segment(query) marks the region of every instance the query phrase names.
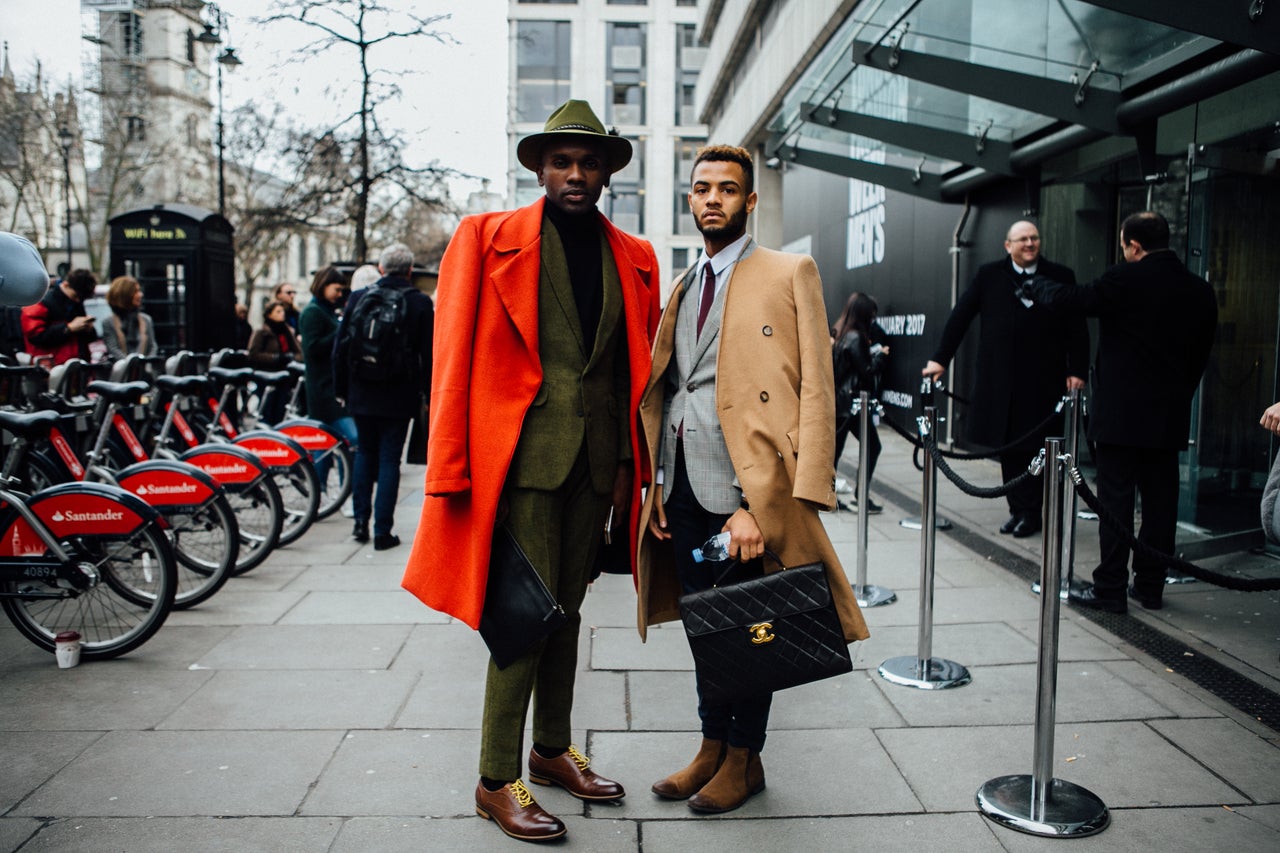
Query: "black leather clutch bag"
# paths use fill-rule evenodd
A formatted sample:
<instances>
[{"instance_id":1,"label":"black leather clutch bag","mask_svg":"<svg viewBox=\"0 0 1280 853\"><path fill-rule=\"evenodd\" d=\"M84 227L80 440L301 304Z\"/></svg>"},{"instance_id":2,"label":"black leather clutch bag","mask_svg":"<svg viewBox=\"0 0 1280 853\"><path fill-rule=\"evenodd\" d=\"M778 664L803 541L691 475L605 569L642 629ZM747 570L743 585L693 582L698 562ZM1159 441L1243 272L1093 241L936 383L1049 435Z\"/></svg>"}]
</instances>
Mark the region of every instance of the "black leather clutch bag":
<instances>
[{"instance_id":1,"label":"black leather clutch bag","mask_svg":"<svg viewBox=\"0 0 1280 853\"><path fill-rule=\"evenodd\" d=\"M504 669L563 623L567 617L510 532L504 525L498 523L495 527L486 593L479 629L497 668Z\"/></svg>"},{"instance_id":2,"label":"black leather clutch bag","mask_svg":"<svg viewBox=\"0 0 1280 853\"><path fill-rule=\"evenodd\" d=\"M711 704L721 704L850 672L852 664L822 563L812 563L725 586L719 586L680 597L679 608L694 660L702 697Z\"/></svg>"}]
</instances>

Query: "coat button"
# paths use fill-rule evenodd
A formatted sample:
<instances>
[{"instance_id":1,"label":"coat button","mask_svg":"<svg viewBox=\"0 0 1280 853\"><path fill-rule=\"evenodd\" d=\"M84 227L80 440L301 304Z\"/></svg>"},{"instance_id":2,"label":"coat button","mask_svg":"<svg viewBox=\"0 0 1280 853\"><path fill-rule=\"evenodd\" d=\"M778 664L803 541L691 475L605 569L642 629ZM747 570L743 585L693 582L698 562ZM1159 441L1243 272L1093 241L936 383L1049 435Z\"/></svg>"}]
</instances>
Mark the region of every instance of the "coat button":
<instances>
[{"instance_id":1,"label":"coat button","mask_svg":"<svg viewBox=\"0 0 1280 853\"><path fill-rule=\"evenodd\" d=\"M763 402L767 402L769 398L768 391L762 391L759 396L760 400Z\"/></svg>"},{"instance_id":2,"label":"coat button","mask_svg":"<svg viewBox=\"0 0 1280 853\"><path fill-rule=\"evenodd\" d=\"M686 386L686 391L689 393L693 393L697 387L694 382L689 382Z\"/></svg>"},{"instance_id":3,"label":"coat button","mask_svg":"<svg viewBox=\"0 0 1280 853\"><path fill-rule=\"evenodd\" d=\"M762 333L766 336L771 336L773 333L772 327L769 325L765 325L762 329Z\"/></svg>"}]
</instances>

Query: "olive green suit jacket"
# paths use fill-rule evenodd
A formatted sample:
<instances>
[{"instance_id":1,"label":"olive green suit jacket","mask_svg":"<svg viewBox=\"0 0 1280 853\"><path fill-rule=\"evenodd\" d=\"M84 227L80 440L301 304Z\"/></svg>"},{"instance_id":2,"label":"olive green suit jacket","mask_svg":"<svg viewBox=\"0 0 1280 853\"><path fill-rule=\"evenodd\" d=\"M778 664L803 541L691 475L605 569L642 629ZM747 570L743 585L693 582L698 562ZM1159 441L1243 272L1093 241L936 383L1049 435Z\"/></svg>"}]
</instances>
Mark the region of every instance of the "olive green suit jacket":
<instances>
[{"instance_id":1,"label":"olive green suit jacket","mask_svg":"<svg viewBox=\"0 0 1280 853\"><path fill-rule=\"evenodd\" d=\"M619 463L631 461L630 432L627 416L629 382L622 295L616 264L603 229L600 234L604 291L600 319L592 350L587 352L562 243L554 226L544 217L542 225L541 273L539 283L538 351L543 373L542 384L526 414L507 480L508 487L551 490L563 485L585 442L593 490L600 494L611 493Z\"/></svg>"}]
</instances>

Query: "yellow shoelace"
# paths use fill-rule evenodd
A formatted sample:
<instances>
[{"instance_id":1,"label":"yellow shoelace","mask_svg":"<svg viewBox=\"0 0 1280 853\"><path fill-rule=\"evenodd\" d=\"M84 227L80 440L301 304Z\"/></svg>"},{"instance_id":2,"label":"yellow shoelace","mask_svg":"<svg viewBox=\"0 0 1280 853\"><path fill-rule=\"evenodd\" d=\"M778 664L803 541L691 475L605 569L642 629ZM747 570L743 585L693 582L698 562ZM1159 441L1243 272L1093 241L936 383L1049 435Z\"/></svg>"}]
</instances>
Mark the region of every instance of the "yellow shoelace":
<instances>
[{"instance_id":1,"label":"yellow shoelace","mask_svg":"<svg viewBox=\"0 0 1280 853\"><path fill-rule=\"evenodd\" d=\"M522 781L518 779L510 784L511 790L521 808L524 808L534 804L534 799L532 794Z\"/></svg>"},{"instance_id":2,"label":"yellow shoelace","mask_svg":"<svg viewBox=\"0 0 1280 853\"><path fill-rule=\"evenodd\" d=\"M589 759L579 751L574 746L570 745L567 750L568 755L576 762L581 771L585 771L589 764Z\"/></svg>"}]
</instances>

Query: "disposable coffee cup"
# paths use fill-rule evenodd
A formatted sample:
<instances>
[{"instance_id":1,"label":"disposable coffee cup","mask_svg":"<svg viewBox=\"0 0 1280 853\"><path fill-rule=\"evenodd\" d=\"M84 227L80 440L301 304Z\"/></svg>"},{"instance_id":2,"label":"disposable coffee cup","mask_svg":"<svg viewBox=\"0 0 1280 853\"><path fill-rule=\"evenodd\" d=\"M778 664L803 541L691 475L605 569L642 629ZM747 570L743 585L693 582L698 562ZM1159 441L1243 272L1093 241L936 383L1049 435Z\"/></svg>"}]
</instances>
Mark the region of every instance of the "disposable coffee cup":
<instances>
[{"instance_id":1,"label":"disposable coffee cup","mask_svg":"<svg viewBox=\"0 0 1280 853\"><path fill-rule=\"evenodd\" d=\"M79 662L81 647L81 636L77 631L70 630L61 632L55 636L55 647L56 657L59 668L71 668L77 666Z\"/></svg>"}]
</instances>

